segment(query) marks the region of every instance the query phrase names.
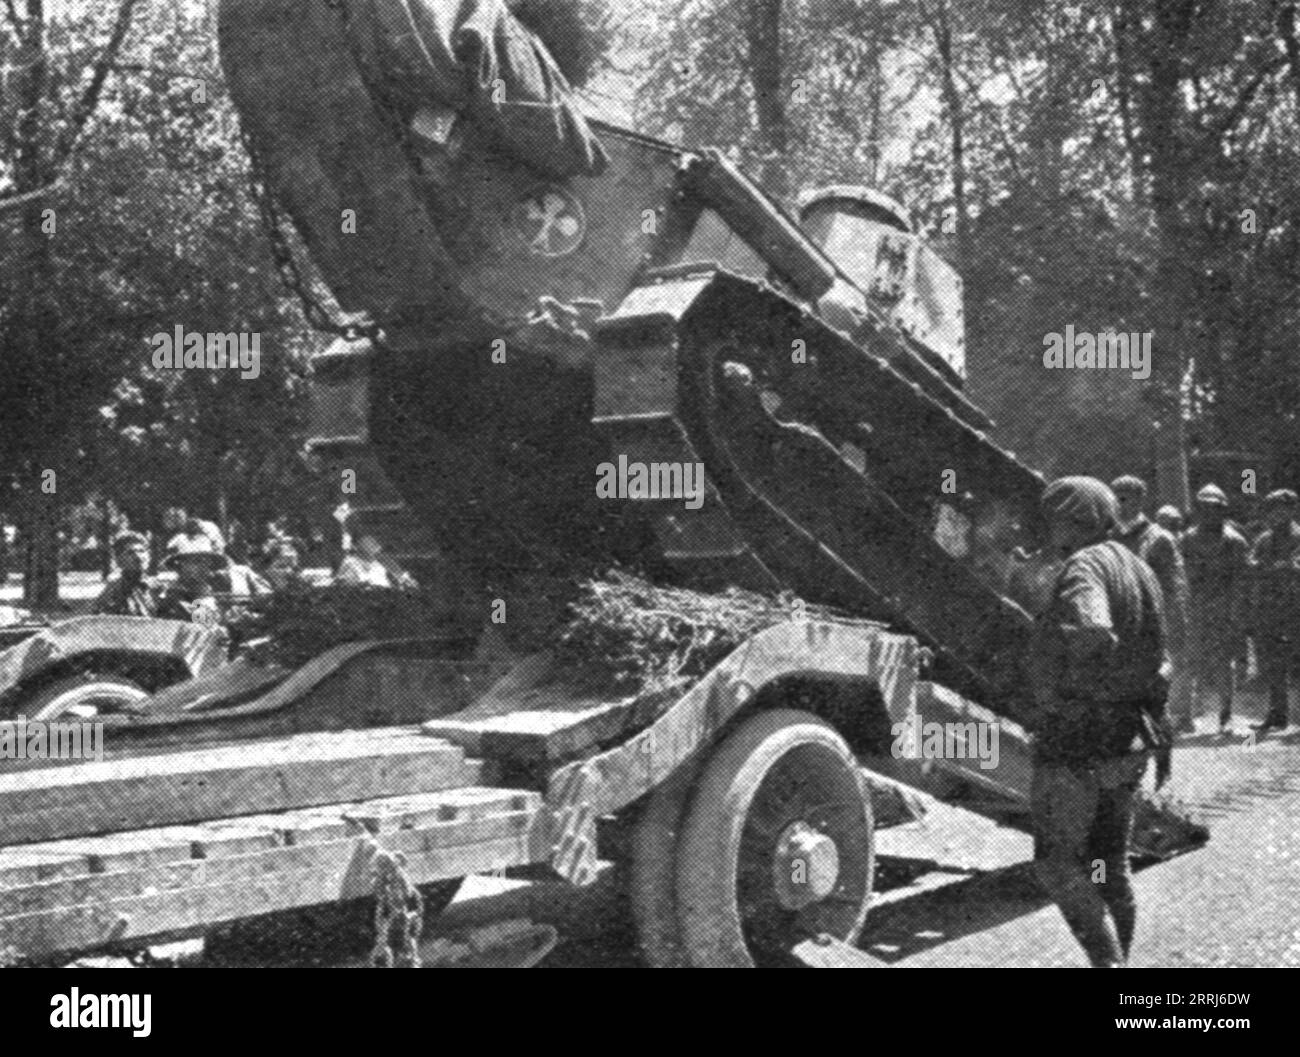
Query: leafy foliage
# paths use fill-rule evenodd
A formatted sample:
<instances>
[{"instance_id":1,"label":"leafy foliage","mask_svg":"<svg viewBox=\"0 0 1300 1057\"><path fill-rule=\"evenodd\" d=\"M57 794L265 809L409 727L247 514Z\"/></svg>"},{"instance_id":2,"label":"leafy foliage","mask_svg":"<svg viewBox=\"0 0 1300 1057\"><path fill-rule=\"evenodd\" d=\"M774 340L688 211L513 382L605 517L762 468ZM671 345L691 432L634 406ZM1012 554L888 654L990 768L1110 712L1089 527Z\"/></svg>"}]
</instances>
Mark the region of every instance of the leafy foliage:
<instances>
[{"instance_id":1,"label":"leafy foliage","mask_svg":"<svg viewBox=\"0 0 1300 1057\"><path fill-rule=\"evenodd\" d=\"M687 589L659 587L628 573L613 571L603 578L585 581L558 636L560 667L565 670L604 671L616 684L653 691L681 680L700 677L753 634L780 623L801 619L847 620L826 607L811 606L788 594L775 599L732 587L722 594L705 594Z\"/></svg>"},{"instance_id":2,"label":"leafy foliage","mask_svg":"<svg viewBox=\"0 0 1300 1057\"><path fill-rule=\"evenodd\" d=\"M312 349L298 312L279 287L247 188L246 162L217 64L211 25L200 7L140 5L105 77L95 112L66 161L58 162L58 147L75 117L75 103L102 51L117 3L86 8L58 6L44 13L46 33L37 46L50 75L38 87L37 125L26 144L15 134L0 139L0 329L7 383L0 391L0 470L11 493L31 495L34 469L55 468L61 505L92 495L117 500L137 525L153 525L162 507L178 503L211 517L224 511L252 519L302 503L312 483L301 455L305 359ZM260 377L242 380L236 371L160 372L153 367L150 337L178 326L189 332L258 333L262 352ZM3 197L24 193L23 156L39 153L38 186L55 183L29 206L8 206ZM23 127L22 93L0 96L0 129ZM1 33L0 62L12 63L22 51ZM50 230L33 229L32 208L52 210Z\"/></svg>"}]
</instances>

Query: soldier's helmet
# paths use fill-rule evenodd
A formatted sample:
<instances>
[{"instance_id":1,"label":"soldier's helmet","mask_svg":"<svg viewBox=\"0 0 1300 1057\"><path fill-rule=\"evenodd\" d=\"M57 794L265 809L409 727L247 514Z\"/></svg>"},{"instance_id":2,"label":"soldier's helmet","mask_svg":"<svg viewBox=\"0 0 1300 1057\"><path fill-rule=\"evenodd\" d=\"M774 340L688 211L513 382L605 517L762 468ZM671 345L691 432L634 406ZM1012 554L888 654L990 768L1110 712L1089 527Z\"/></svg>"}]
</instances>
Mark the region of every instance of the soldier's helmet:
<instances>
[{"instance_id":1,"label":"soldier's helmet","mask_svg":"<svg viewBox=\"0 0 1300 1057\"><path fill-rule=\"evenodd\" d=\"M1277 489L1267 494L1264 500L1265 509L1271 510L1282 509L1293 509L1300 504L1300 498L1295 491L1288 489Z\"/></svg>"},{"instance_id":2,"label":"soldier's helmet","mask_svg":"<svg viewBox=\"0 0 1300 1057\"><path fill-rule=\"evenodd\" d=\"M185 561L199 561L214 569L219 569L227 566L227 560L211 540L203 536L188 536L177 539L165 562L168 568L177 568Z\"/></svg>"},{"instance_id":3,"label":"soldier's helmet","mask_svg":"<svg viewBox=\"0 0 1300 1057\"><path fill-rule=\"evenodd\" d=\"M1113 529L1118 520L1118 509L1114 493L1103 481L1085 476L1070 476L1057 479L1047 486L1042 495L1041 505L1044 516L1050 520L1071 521L1091 531L1105 533Z\"/></svg>"},{"instance_id":4,"label":"soldier's helmet","mask_svg":"<svg viewBox=\"0 0 1300 1057\"><path fill-rule=\"evenodd\" d=\"M1111 490L1118 496L1130 495L1145 498L1147 491L1147 485L1141 478L1131 475L1124 475L1111 482Z\"/></svg>"},{"instance_id":5,"label":"soldier's helmet","mask_svg":"<svg viewBox=\"0 0 1300 1057\"><path fill-rule=\"evenodd\" d=\"M1177 531L1181 530L1184 520L1182 513L1175 506L1166 504L1160 507L1156 512L1155 519L1158 525L1170 531Z\"/></svg>"},{"instance_id":6,"label":"soldier's helmet","mask_svg":"<svg viewBox=\"0 0 1300 1057\"><path fill-rule=\"evenodd\" d=\"M1229 505L1228 498L1221 488L1213 484L1206 484L1196 494L1195 501L1198 506L1207 507L1221 507L1226 509Z\"/></svg>"}]
</instances>

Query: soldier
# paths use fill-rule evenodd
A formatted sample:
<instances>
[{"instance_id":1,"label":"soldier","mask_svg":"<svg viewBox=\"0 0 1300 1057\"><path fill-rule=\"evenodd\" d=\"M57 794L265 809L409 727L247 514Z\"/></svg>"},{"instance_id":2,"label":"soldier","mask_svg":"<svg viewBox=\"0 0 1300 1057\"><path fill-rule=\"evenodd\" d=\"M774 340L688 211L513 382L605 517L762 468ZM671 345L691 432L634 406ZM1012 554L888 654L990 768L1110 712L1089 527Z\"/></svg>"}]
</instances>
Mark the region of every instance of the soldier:
<instances>
[{"instance_id":1,"label":"soldier","mask_svg":"<svg viewBox=\"0 0 1300 1057\"><path fill-rule=\"evenodd\" d=\"M1185 668L1185 655L1188 596L1188 585L1181 550L1174 536L1148 518L1142 510L1148 493L1146 482L1134 476L1122 476L1111 484L1118 505L1119 520L1115 537L1152 568L1162 588L1168 639L1167 646L1172 659L1174 685L1171 694L1171 717L1178 732L1194 732L1191 683Z\"/></svg>"},{"instance_id":2,"label":"soldier","mask_svg":"<svg viewBox=\"0 0 1300 1057\"><path fill-rule=\"evenodd\" d=\"M1271 492L1265 497L1264 510L1268 527L1257 540L1250 555L1253 585L1252 624L1261 667L1269 688L1269 710L1263 723L1255 728L1262 732L1284 728L1289 724L1288 679L1297 667L1297 643L1300 637L1300 527L1294 519L1300 499L1294 491L1285 489Z\"/></svg>"},{"instance_id":3,"label":"soldier","mask_svg":"<svg viewBox=\"0 0 1300 1057\"><path fill-rule=\"evenodd\" d=\"M1067 477L1049 484L1041 500L1053 547L1065 561L1048 608L1037 622L1028 663L1037 707L1032 722L1034 761L1031 801L1034 823L1036 872L1095 968L1125 965L1133 937L1136 909L1127 860L1134 799L1152 749L1157 752L1157 788L1168 778L1171 735L1164 712L1169 674L1160 586L1151 568L1110 535L1118 513L1114 496L1103 482L1087 477Z\"/></svg>"},{"instance_id":4,"label":"soldier","mask_svg":"<svg viewBox=\"0 0 1300 1057\"><path fill-rule=\"evenodd\" d=\"M172 534L166 544L166 552L169 556L175 553L184 539L206 538L216 551L225 553L225 541L219 527L213 522L190 516L184 508L174 507L166 510L163 516L164 528Z\"/></svg>"},{"instance_id":5,"label":"soldier","mask_svg":"<svg viewBox=\"0 0 1300 1057\"><path fill-rule=\"evenodd\" d=\"M1158 509L1155 516L1155 522L1177 540L1180 540L1185 528L1182 512L1176 506L1165 504Z\"/></svg>"},{"instance_id":6,"label":"soldier","mask_svg":"<svg viewBox=\"0 0 1300 1057\"><path fill-rule=\"evenodd\" d=\"M273 549L269 551L269 561L264 572L265 578L271 589L278 591L306 582L302 575L300 554L295 546L286 539L277 543Z\"/></svg>"},{"instance_id":7,"label":"soldier","mask_svg":"<svg viewBox=\"0 0 1300 1057\"><path fill-rule=\"evenodd\" d=\"M177 542L177 548L168 560L168 565L177 571L177 579L163 594L158 603L157 617L192 622L211 626L220 623L220 613L212 584L212 577L227 565L226 557L214 548L210 540L201 536L184 538Z\"/></svg>"},{"instance_id":8,"label":"soldier","mask_svg":"<svg viewBox=\"0 0 1300 1057\"><path fill-rule=\"evenodd\" d=\"M105 587L93 605L93 613L143 617L156 616L157 602L154 586L147 575L149 560L149 547L146 537L136 532L127 531L120 534L113 540L113 552L120 571Z\"/></svg>"},{"instance_id":9,"label":"soldier","mask_svg":"<svg viewBox=\"0 0 1300 1057\"><path fill-rule=\"evenodd\" d=\"M1183 537L1182 547L1190 589L1189 655L1197 695L1206 687L1213 689L1220 699L1219 725L1221 733L1229 732L1235 687L1234 660L1245 651L1243 620L1248 580L1249 543L1239 532L1226 523L1229 502L1221 489L1211 483L1198 491L1195 500L1195 522Z\"/></svg>"}]
</instances>

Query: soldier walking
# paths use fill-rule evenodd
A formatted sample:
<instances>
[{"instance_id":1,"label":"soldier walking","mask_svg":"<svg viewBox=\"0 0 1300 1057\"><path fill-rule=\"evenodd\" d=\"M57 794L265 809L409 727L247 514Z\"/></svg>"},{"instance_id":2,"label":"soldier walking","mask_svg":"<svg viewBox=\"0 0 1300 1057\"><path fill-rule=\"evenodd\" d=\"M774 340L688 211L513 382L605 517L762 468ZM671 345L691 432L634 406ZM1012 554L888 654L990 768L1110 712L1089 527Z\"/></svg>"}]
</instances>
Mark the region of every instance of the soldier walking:
<instances>
[{"instance_id":1,"label":"soldier walking","mask_svg":"<svg viewBox=\"0 0 1300 1057\"><path fill-rule=\"evenodd\" d=\"M1134 934L1136 908L1128 861L1134 797L1153 750L1157 759L1157 787L1168 778L1172 736L1165 713L1169 673L1160 585L1150 567L1110 535L1118 518L1115 496L1103 482L1087 477L1066 477L1047 486L1042 501L1053 548L1065 561L1048 608L1038 620L1028 662L1036 706L1032 724L1034 760L1031 800L1034 823L1036 872L1095 968L1125 966Z\"/></svg>"},{"instance_id":2,"label":"soldier walking","mask_svg":"<svg viewBox=\"0 0 1300 1057\"><path fill-rule=\"evenodd\" d=\"M1187 671L1185 651L1189 589L1181 549L1174 535L1148 518L1144 511L1148 490L1146 482L1135 476L1123 476L1113 481L1111 487L1118 505L1118 522L1115 537L1152 568L1161 586L1165 608L1167 646L1173 665L1173 681L1170 704L1171 720L1179 732L1194 732L1191 677Z\"/></svg>"},{"instance_id":3,"label":"soldier walking","mask_svg":"<svg viewBox=\"0 0 1300 1057\"><path fill-rule=\"evenodd\" d=\"M1197 697L1207 687L1217 694L1220 702L1219 725L1222 733L1229 732L1235 688L1234 660L1245 651L1244 619L1249 567L1249 544L1242 534L1227 524L1228 500L1222 489L1210 483L1198 491L1194 502L1194 525L1183 535L1182 548L1190 590L1189 653Z\"/></svg>"},{"instance_id":4,"label":"soldier walking","mask_svg":"<svg viewBox=\"0 0 1300 1057\"><path fill-rule=\"evenodd\" d=\"M1270 492L1263 504L1268 526L1255 543L1250 556L1253 585L1252 606L1252 628L1260 662L1269 690L1269 709L1264 722L1255 728L1262 732L1285 728L1289 721L1289 681L1297 666L1300 612L1300 527L1295 520L1300 497L1290 489Z\"/></svg>"}]
</instances>

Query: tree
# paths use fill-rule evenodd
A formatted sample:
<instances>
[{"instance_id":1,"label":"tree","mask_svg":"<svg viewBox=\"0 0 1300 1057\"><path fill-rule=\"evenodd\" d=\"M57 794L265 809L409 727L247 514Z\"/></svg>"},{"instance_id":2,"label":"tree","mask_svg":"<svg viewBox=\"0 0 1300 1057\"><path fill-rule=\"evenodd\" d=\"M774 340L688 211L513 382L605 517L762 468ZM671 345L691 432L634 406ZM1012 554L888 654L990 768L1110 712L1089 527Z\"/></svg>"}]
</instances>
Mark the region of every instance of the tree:
<instances>
[{"instance_id":1,"label":"tree","mask_svg":"<svg viewBox=\"0 0 1300 1057\"><path fill-rule=\"evenodd\" d=\"M213 52L211 28L195 8L135 8L134 30L115 45L101 13L45 15L48 69L38 128L27 135L45 160L20 179L11 164L2 169L0 224L22 225L27 237L1 252L0 332L4 340L8 384L0 395L0 468L21 486L25 534L42 560L28 583L28 604L45 609L57 599L56 502L67 506L90 494L118 503L139 527L154 525L160 508L179 502L205 514L265 517L269 507L300 504L311 482L300 452L303 433L304 362L312 347L296 307L279 286L247 187L247 162ZM157 371L149 338L180 326L188 332L259 334L262 356L259 378L243 379L237 371ZM81 112L66 81L89 85L95 74L73 75L89 54L102 71L94 120L87 118L73 150L60 156L60 131ZM35 242L30 209L53 209L57 225ZM46 469L55 470L56 494L39 491ZM0 99L0 115L15 114L12 98ZM13 148L0 158L20 158Z\"/></svg>"},{"instance_id":2,"label":"tree","mask_svg":"<svg viewBox=\"0 0 1300 1057\"><path fill-rule=\"evenodd\" d=\"M0 401L0 447L21 487L20 523L28 541L26 602L40 608L58 603L57 515L60 499L59 467L69 458L76 436L50 427L86 404L112 371L103 365L90 365L84 374L66 353L69 327L56 278L57 193L64 188L84 134L98 110L110 71L127 37L139 0L118 0L99 16L55 16L41 0L5 4L0 48L5 90L0 106L0 169L6 185L0 195L0 215L6 246L0 265L5 294L0 309L0 336L6 349L8 384ZM72 57L72 40L85 42L81 62Z\"/></svg>"}]
</instances>

